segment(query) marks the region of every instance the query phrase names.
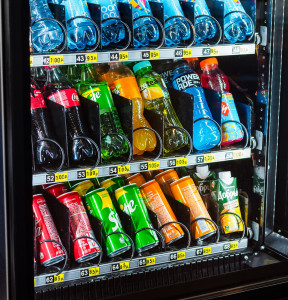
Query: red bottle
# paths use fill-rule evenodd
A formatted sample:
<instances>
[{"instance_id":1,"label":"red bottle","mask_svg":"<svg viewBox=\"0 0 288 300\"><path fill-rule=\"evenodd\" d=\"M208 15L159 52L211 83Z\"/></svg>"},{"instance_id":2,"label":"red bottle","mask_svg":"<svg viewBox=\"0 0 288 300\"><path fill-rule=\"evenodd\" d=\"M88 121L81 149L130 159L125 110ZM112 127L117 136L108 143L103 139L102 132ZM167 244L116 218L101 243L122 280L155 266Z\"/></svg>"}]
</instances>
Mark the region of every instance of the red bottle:
<instances>
[{"instance_id":1,"label":"red bottle","mask_svg":"<svg viewBox=\"0 0 288 300\"><path fill-rule=\"evenodd\" d=\"M96 160L95 150L90 141L85 139L73 139L79 137L89 137L87 129L83 121L82 111L76 90L70 82L65 77L57 66L45 67L47 74L47 80L45 84L43 93L44 97L61 105L64 106L65 110L69 140L69 154L71 162L78 165L93 164L90 159Z\"/></svg>"}]
</instances>

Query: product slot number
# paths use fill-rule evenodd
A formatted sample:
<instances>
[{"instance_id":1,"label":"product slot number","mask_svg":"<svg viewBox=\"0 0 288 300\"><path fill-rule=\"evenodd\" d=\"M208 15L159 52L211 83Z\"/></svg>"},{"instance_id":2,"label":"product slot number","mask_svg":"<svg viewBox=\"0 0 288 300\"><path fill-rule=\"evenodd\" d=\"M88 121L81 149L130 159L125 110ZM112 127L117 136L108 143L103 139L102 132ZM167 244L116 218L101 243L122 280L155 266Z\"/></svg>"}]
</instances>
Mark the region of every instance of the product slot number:
<instances>
[{"instance_id":1,"label":"product slot number","mask_svg":"<svg viewBox=\"0 0 288 300\"><path fill-rule=\"evenodd\" d=\"M99 275L99 267L94 267L96 268L92 268L81 270L80 273L80 277L86 277L95 276Z\"/></svg>"},{"instance_id":2,"label":"product slot number","mask_svg":"<svg viewBox=\"0 0 288 300\"><path fill-rule=\"evenodd\" d=\"M125 61L129 59L129 53L127 52L120 52L118 53L110 53L110 61Z\"/></svg>"},{"instance_id":3,"label":"product slot number","mask_svg":"<svg viewBox=\"0 0 288 300\"><path fill-rule=\"evenodd\" d=\"M160 52L157 50L153 50L151 51L142 51L142 59L159 59L160 57Z\"/></svg>"},{"instance_id":4,"label":"product slot number","mask_svg":"<svg viewBox=\"0 0 288 300\"><path fill-rule=\"evenodd\" d=\"M120 263L112 264L112 271L119 271L128 270L130 266L129 262L122 262Z\"/></svg>"},{"instance_id":5,"label":"product slot number","mask_svg":"<svg viewBox=\"0 0 288 300\"><path fill-rule=\"evenodd\" d=\"M240 46L232 46L232 54L240 54Z\"/></svg>"},{"instance_id":6,"label":"product slot number","mask_svg":"<svg viewBox=\"0 0 288 300\"><path fill-rule=\"evenodd\" d=\"M139 266L147 266L154 265L156 262L156 258L154 257L148 257L146 258L140 259L139 262Z\"/></svg>"},{"instance_id":7,"label":"product slot number","mask_svg":"<svg viewBox=\"0 0 288 300\"><path fill-rule=\"evenodd\" d=\"M160 168L160 161L152 161L154 162L142 163L140 165L140 171L155 170Z\"/></svg>"},{"instance_id":8,"label":"product slot number","mask_svg":"<svg viewBox=\"0 0 288 300\"><path fill-rule=\"evenodd\" d=\"M64 274L62 273L58 275L56 275L46 276L45 280L46 284L48 284L62 282L64 281Z\"/></svg>"},{"instance_id":9,"label":"product slot number","mask_svg":"<svg viewBox=\"0 0 288 300\"><path fill-rule=\"evenodd\" d=\"M205 163L210 163L215 161L215 156L211 154L205 154L207 155L197 156L196 159L196 163L200 163L198 164Z\"/></svg>"},{"instance_id":10,"label":"product slot number","mask_svg":"<svg viewBox=\"0 0 288 300\"><path fill-rule=\"evenodd\" d=\"M66 172L64 173L58 173L51 175L46 175L46 183L57 182L68 181L68 173Z\"/></svg>"},{"instance_id":11,"label":"product slot number","mask_svg":"<svg viewBox=\"0 0 288 300\"><path fill-rule=\"evenodd\" d=\"M238 249L239 245L238 242L230 242L232 243L224 244L223 246L223 250L226 251Z\"/></svg>"},{"instance_id":12,"label":"product slot number","mask_svg":"<svg viewBox=\"0 0 288 300\"><path fill-rule=\"evenodd\" d=\"M168 163L168 167L175 167L186 166L188 163L188 159L185 157L181 158L180 158L169 160Z\"/></svg>"},{"instance_id":13,"label":"product slot number","mask_svg":"<svg viewBox=\"0 0 288 300\"><path fill-rule=\"evenodd\" d=\"M179 252L171 254L170 255L170 261L173 261L185 259L186 255L187 254L183 251L184 252Z\"/></svg>"},{"instance_id":14,"label":"product slot number","mask_svg":"<svg viewBox=\"0 0 288 300\"><path fill-rule=\"evenodd\" d=\"M97 169L91 169L93 170L87 169L89 170L77 171L77 179L94 178L99 176L99 170Z\"/></svg>"},{"instance_id":15,"label":"product slot number","mask_svg":"<svg viewBox=\"0 0 288 300\"><path fill-rule=\"evenodd\" d=\"M195 256L206 255L211 254L212 250L211 247L203 247L205 248L196 249L195 254L197 255Z\"/></svg>"},{"instance_id":16,"label":"product slot number","mask_svg":"<svg viewBox=\"0 0 288 300\"><path fill-rule=\"evenodd\" d=\"M191 57L192 55L192 49L178 49L176 50L175 51L174 56L177 57Z\"/></svg>"}]
</instances>

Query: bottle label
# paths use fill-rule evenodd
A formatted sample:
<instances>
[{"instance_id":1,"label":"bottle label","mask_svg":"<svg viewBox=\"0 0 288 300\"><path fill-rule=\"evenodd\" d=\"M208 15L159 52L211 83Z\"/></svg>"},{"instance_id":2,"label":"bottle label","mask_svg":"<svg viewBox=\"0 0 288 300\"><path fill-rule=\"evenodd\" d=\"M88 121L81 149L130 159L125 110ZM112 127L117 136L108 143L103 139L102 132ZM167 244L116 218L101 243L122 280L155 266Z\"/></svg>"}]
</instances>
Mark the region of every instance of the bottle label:
<instances>
[{"instance_id":1,"label":"bottle label","mask_svg":"<svg viewBox=\"0 0 288 300\"><path fill-rule=\"evenodd\" d=\"M201 85L200 79L198 75L199 74L193 73L192 72L180 76L174 80L174 84L176 84L178 90L180 91L184 91L189 88L194 87L200 87Z\"/></svg>"},{"instance_id":2,"label":"bottle label","mask_svg":"<svg viewBox=\"0 0 288 300\"><path fill-rule=\"evenodd\" d=\"M48 99L65 107L66 108L77 106L80 106L80 102L77 94L76 89L72 88L68 89L65 89L57 92L49 96Z\"/></svg>"},{"instance_id":3,"label":"bottle label","mask_svg":"<svg viewBox=\"0 0 288 300\"><path fill-rule=\"evenodd\" d=\"M39 108L46 108L46 105L44 99L40 90L34 90L34 96L33 93L30 93L30 97L31 101L30 109L33 110Z\"/></svg>"},{"instance_id":4,"label":"bottle label","mask_svg":"<svg viewBox=\"0 0 288 300\"><path fill-rule=\"evenodd\" d=\"M151 77L141 77L139 81L140 87L140 91L143 99L146 100L152 100L162 98L164 97L164 94L160 84L159 83L155 78Z\"/></svg>"},{"instance_id":5,"label":"bottle label","mask_svg":"<svg viewBox=\"0 0 288 300\"><path fill-rule=\"evenodd\" d=\"M140 98L141 100L141 95L138 88L138 85L134 76L129 76L131 77L125 77L114 81L110 86L112 93L116 94L131 100L136 98Z\"/></svg>"},{"instance_id":6,"label":"bottle label","mask_svg":"<svg viewBox=\"0 0 288 300\"><path fill-rule=\"evenodd\" d=\"M149 2L146 0L129 0L129 3L132 5L133 19L137 18L144 15L152 15L152 13L149 6Z\"/></svg>"}]
</instances>

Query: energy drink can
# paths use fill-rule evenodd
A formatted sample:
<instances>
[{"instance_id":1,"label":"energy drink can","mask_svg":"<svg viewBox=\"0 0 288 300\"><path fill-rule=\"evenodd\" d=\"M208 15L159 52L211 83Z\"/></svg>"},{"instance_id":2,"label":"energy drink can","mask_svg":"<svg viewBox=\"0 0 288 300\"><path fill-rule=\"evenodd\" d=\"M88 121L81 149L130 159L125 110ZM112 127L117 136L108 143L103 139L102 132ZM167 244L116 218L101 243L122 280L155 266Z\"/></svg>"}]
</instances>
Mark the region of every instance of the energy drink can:
<instances>
[{"instance_id":1,"label":"energy drink can","mask_svg":"<svg viewBox=\"0 0 288 300\"><path fill-rule=\"evenodd\" d=\"M172 193L175 199L179 201L190 208L191 218L192 221L196 220L203 217L211 220L211 218L192 179L189 175L180 179L174 182L170 185ZM204 220L200 220L193 223L191 227L191 232L195 240L202 240L207 238L216 233L216 229L211 226L210 222Z\"/></svg>"},{"instance_id":2,"label":"energy drink can","mask_svg":"<svg viewBox=\"0 0 288 300\"><path fill-rule=\"evenodd\" d=\"M144 184L139 188L142 194L147 207L157 214L158 224L159 227L167 223L172 222L178 222L169 204L158 183L154 179ZM185 235L182 229L179 224L170 224L163 227L161 231L165 239L165 243L168 245L180 239Z\"/></svg>"},{"instance_id":3,"label":"energy drink can","mask_svg":"<svg viewBox=\"0 0 288 300\"><path fill-rule=\"evenodd\" d=\"M62 248L58 244L50 242L45 242L41 243L42 241L49 240L54 240L61 243L61 241L55 225L53 221L52 217L43 195L39 194L33 196L33 202L32 206L33 208L33 212L35 216L36 224L36 235L38 240L40 244L40 263L45 267L53 265L58 263L64 259L65 254Z\"/></svg>"},{"instance_id":4,"label":"energy drink can","mask_svg":"<svg viewBox=\"0 0 288 300\"><path fill-rule=\"evenodd\" d=\"M128 180L129 184L133 184L134 183L139 187L145 183L146 183L146 181L142 174L138 173L136 174L135 174L132 176L128 178L127 177L127 182Z\"/></svg>"},{"instance_id":5,"label":"energy drink can","mask_svg":"<svg viewBox=\"0 0 288 300\"><path fill-rule=\"evenodd\" d=\"M114 257L123 253L127 251L131 248L131 244L127 237L123 235L117 234L111 235L106 238L105 236L111 233L116 232L124 232L123 228L118 215L114 207L108 192L105 188L101 188L96 190L91 191L85 195L85 201L89 211L91 215L102 221L103 227L103 236L104 242L106 246L107 256L110 257Z\"/></svg>"},{"instance_id":6,"label":"energy drink can","mask_svg":"<svg viewBox=\"0 0 288 300\"><path fill-rule=\"evenodd\" d=\"M132 184L120 188L115 191L115 196L117 200L121 210L131 217L132 221L132 229L135 233L139 230L143 228L153 228L152 224L149 217L148 212L140 191L136 184ZM135 247L138 252L142 252L147 250L153 248L159 244L159 240L157 236L154 231L147 230L143 230L138 233L135 238Z\"/></svg>"},{"instance_id":7,"label":"energy drink can","mask_svg":"<svg viewBox=\"0 0 288 300\"><path fill-rule=\"evenodd\" d=\"M113 193L119 188L125 186L125 182L123 178L121 176L118 176L102 181L100 185L107 190L110 195L110 196L115 194Z\"/></svg>"},{"instance_id":8,"label":"energy drink can","mask_svg":"<svg viewBox=\"0 0 288 300\"><path fill-rule=\"evenodd\" d=\"M170 170L165 171L155 176L155 180L157 181L165 195L168 196L173 197L173 195L171 191L170 184L175 181L179 179L179 177L177 173L174 169L170 169Z\"/></svg>"},{"instance_id":9,"label":"energy drink can","mask_svg":"<svg viewBox=\"0 0 288 300\"><path fill-rule=\"evenodd\" d=\"M77 192L73 191L59 196L56 198L67 207L69 208L70 214L70 227L72 240L80 237L87 236L93 238L95 241L95 237L91 227L90 223L80 196ZM92 239L82 238L75 240L74 245L74 256L76 261L80 263L86 261L90 260L96 257L100 254L100 250L99 245L94 242Z\"/></svg>"},{"instance_id":10,"label":"energy drink can","mask_svg":"<svg viewBox=\"0 0 288 300\"><path fill-rule=\"evenodd\" d=\"M68 190L67 186L63 183L58 183L56 184L50 185L44 189L55 197L61 196L60 195L68 192Z\"/></svg>"},{"instance_id":11,"label":"energy drink can","mask_svg":"<svg viewBox=\"0 0 288 300\"><path fill-rule=\"evenodd\" d=\"M87 181L82 181L78 183L71 187L71 190L74 191L78 192L78 194L82 197L84 197L86 193L88 193L93 190L95 189L94 185L91 180L85 180Z\"/></svg>"}]
</instances>

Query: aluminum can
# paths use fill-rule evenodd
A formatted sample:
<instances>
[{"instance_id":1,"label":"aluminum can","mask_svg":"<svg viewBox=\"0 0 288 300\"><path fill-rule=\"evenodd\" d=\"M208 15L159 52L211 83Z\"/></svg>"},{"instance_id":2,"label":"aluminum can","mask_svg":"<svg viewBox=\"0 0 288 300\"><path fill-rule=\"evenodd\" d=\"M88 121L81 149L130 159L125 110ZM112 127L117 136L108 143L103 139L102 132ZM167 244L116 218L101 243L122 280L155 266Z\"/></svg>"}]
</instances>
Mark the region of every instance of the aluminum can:
<instances>
[{"instance_id":1,"label":"aluminum can","mask_svg":"<svg viewBox=\"0 0 288 300\"><path fill-rule=\"evenodd\" d=\"M127 178L127 182L128 180L129 184L133 184L134 182L139 188L142 184L146 183L146 181L142 174L140 173L138 173L131 176L132 177Z\"/></svg>"},{"instance_id":2,"label":"aluminum can","mask_svg":"<svg viewBox=\"0 0 288 300\"><path fill-rule=\"evenodd\" d=\"M154 170L142 172L142 174L144 177L146 181L150 181L150 180L154 179L155 176L160 173L164 171L163 169L157 169L159 170Z\"/></svg>"},{"instance_id":3,"label":"aluminum can","mask_svg":"<svg viewBox=\"0 0 288 300\"><path fill-rule=\"evenodd\" d=\"M121 222L110 197L109 194L105 188L99 188L101 189L93 190L86 194L84 198L88 209L91 215L103 222L103 239L105 243L108 257L114 257L123 253L127 251L131 248L131 244L128 238L124 235L117 234L111 235L105 238L108 234L115 232L124 232Z\"/></svg>"},{"instance_id":4,"label":"aluminum can","mask_svg":"<svg viewBox=\"0 0 288 300\"><path fill-rule=\"evenodd\" d=\"M174 214L168 202L159 185L155 179L144 184L139 188L143 196L146 206L155 213L157 214L158 224L159 227L169 222L177 222L177 219ZM164 227L161 231L165 239L165 243L168 245L180 239L184 236L184 232L179 224L171 224Z\"/></svg>"},{"instance_id":5,"label":"aluminum can","mask_svg":"<svg viewBox=\"0 0 288 300\"><path fill-rule=\"evenodd\" d=\"M103 187L107 190L110 195L110 196L115 194L113 193L119 188L125 186L125 182L123 178L121 176L117 176L105 180L100 183L101 187Z\"/></svg>"},{"instance_id":6,"label":"aluminum can","mask_svg":"<svg viewBox=\"0 0 288 300\"><path fill-rule=\"evenodd\" d=\"M171 191L170 184L175 181L179 179L179 177L177 173L174 169L170 169L170 170L165 171L155 176L155 180L157 181L165 195L168 196L173 197L173 195Z\"/></svg>"},{"instance_id":7,"label":"aluminum can","mask_svg":"<svg viewBox=\"0 0 288 300\"><path fill-rule=\"evenodd\" d=\"M40 263L45 267L53 265L58 263L65 258L65 254L61 246L55 243L50 242L46 242L42 243L40 242L47 240L54 240L61 243L61 241L55 225L45 199L43 195L39 194L33 196L33 202L32 206L33 208L33 212L35 216L36 224L36 237L40 244Z\"/></svg>"},{"instance_id":8,"label":"aluminum can","mask_svg":"<svg viewBox=\"0 0 288 300\"><path fill-rule=\"evenodd\" d=\"M96 257L100 254L100 250L99 245L90 239L84 238L75 240L77 237L87 236L95 239L89 220L80 196L77 192L73 191L56 197L59 201L69 208L70 214L70 228L72 240L74 240L74 257L77 262L82 262L90 260Z\"/></svg>"},{"instance_id":9,"label":"aluminum can","mask_svg":"<svg viewBox=\"0 0 288 300\"><path fill-rule=\"evenodd\" d=\"M191 221L204 217L212 220L199 193L195 184L190 176L187 176L175 181L170 185L172 193L175 199L175 200L179 201L190 208ZM205 220L200 220L193 223L191 227L191 232L195 240L202 240L211 236L216 233L216 230L211 223Z\"/></svg>"},{"instance_id":10,"label":"aluminum can","mask_svg":"<svg viewBox=\"0 0 288 300\"><path fill-rule=\"evenodd\" d=\"M68 190L67 186L63 183L58 183L56 184L50 185L47 187L45 187L45 190L51 194L55 197L61 196L60 195L68 192Z\"/></svg>"},{"instance_id":11,"label":"aluminum can","mask_svg":"<svg viewBox=\"0 0 288 300\"><path fill-rule=\"evenodd\" d=\"M115 191L115 196L118 202L120 209L132 218L132 230L135 232L143 228L153 228L152 224L149 217L147 209L140 191L136 184L132 184L120 188ZM142 252L147 250L153 248L159 244L159 240L155 232L151 230L143 230L138 233L135 238L135 247L138 252Z\"/></svg>"},{"instance_id":12,"label":"aluminum can","mask_svg":"<svg viewBox=\"0 0 288 300\"><path fill-rule=\"evenodd\" d=\"M94 185L91 180L87 180L80 182L75 184L75 185L71 187L71 190L74 191L78 192L78 194L82 197L84 197L86 193L88 193L93 190L95 189Z\"/></svg>"}]
</instances>

